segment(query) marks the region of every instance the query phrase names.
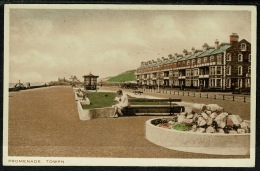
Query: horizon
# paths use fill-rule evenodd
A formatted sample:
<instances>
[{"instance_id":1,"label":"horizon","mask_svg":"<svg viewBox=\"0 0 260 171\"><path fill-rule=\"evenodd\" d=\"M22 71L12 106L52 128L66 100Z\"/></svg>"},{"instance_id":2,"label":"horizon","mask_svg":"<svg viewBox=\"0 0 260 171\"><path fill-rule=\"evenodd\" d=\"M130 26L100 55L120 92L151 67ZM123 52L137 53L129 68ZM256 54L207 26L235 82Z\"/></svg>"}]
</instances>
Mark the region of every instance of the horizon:
<instances>
[{"instance_id":1,"label":"horizon","mask_svg":"<svg viewBox=\"0 0 260 171\"><path fill-rule=\"evenodd\" d=\"M116 76L126 71L137 69L140 65L141 61L146 61L163 57L168 57L169 54L182 53L183 49L190 51L193 46L196 49L202 49L202 45L206 43L213 47L215 39L218 39L220 43L229 41L229 35L233 33L238 33L240 40L244 39L251 43L251 15L250 11L201 11L169 10L165 11L161 10L108 10L86 9L10 9L10 23L9 32L10 36L9 53L10 67L9 82L16 82L20 80L24 82L44 82L55 81L60 77L69 79L71 75L76 75L81 81L83 75L90 72L95 75L99 75L99 79Z\"/></svg>"}]
</instances>

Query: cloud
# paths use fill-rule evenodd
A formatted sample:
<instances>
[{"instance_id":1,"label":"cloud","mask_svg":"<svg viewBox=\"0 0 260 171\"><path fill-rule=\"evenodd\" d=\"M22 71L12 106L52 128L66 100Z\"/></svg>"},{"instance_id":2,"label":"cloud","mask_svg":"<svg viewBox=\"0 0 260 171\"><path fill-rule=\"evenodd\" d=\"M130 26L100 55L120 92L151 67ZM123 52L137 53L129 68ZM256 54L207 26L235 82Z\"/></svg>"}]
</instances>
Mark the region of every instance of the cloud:
<instances>
[{"instance_id":1,"label":"cloud","mask_svg":"<svg viewBox=\"0 0 260 171\"><path fill-rule=\"evenodd\" d=\"M152 34L153 37L163 39L171 39L171 40L175 38L180 39L184 37L184 34L179 30L179 26L176 23L171 15L162 15L160 16L155 17L152 23L153 26L155 31L157 31Z\"/></svg>"}]
</instances>

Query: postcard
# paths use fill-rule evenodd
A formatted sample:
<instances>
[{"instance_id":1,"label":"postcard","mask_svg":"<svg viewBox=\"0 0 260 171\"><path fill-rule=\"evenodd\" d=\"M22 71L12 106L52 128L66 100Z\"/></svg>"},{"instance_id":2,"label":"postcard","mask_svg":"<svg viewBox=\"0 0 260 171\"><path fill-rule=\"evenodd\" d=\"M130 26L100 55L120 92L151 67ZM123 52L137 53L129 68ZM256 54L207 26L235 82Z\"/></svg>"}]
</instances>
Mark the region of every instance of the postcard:
<instances>
[{"instance_id":1,"label":"postcard","mask_svg":"<svg viewBox=\"0 0 260 171\"><path fill-rule=\"evenodd\" d=\"M255 167L256 100L256 29L256 6L206 5L97 5L70 5L54 4L50 5L8 4L5 7L4 36L4 76L3 165L8 166L144 166L231 167Z\"/></svg>"}]
</instances>

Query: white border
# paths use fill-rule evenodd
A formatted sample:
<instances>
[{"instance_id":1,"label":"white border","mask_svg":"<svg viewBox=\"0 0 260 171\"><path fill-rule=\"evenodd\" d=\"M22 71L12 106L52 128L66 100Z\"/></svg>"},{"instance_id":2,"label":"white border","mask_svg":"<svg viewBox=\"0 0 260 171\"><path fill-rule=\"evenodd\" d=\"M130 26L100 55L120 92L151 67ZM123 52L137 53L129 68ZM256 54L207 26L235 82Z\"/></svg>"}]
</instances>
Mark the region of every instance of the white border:
<instances>
[{"instance_id":1,"label":"white border","mask_svg":"<svg viewBox=\"0 0 260 171\"><path fill-rule=\"evenodd\" d=\"M199 167L203 166L214 167L255 167L255 148L256 110L256 83L256 59L256 6L243 6L217 5L203 6L195 5L191 6L177 5L91 5L79 5L57 4L53 5L41 4L9 4L5 5L4 32L5 37L4 42L4 103L3 110L4 108L3 123L3 165L26 166L79 166L188 166ZM250 159L195 159L151 158L93 158L71 157L8 157L8 109L9 93L8 91L9 75L9 13L10 9L87 9L110 10L196 10L215 11L213 10L222 11L251 11L251 52L252 56L251 61L252 66L251 67L252 72L251 81L251 115L250 113L252 131L250 139L251 143L250 155ZM47 160L61 160L63 163L48 163ZM20 162L16 163L17 160L24 160L26 161L31 160L31 162ZM10 162L11 159L15 162Z\"/></svg>"}]
</instances>

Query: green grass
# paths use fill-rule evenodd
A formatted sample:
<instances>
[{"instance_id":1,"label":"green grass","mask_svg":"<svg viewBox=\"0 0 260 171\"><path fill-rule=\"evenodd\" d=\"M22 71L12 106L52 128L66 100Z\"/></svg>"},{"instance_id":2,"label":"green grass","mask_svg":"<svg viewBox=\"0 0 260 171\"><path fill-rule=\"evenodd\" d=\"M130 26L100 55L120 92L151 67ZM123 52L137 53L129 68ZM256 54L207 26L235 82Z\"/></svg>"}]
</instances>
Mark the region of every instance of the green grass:
<instances>
[{"instance_id":1,"label":"green grass","mask_svg":"<svg viewBox=\"0 0 260 171\"><path fill-rule=\"evenodd\" d=\"M179 123L181 124L177 124L173 126L173 130L174 129L181 131L189 131L190 129L190 127L183 123Z\"/></svg>"},{"instance_id":2,"label":"green grass","mask_svg":"<svg viewBox=\"0 0 260 171\"><path fill-rule=\"evenodd\" d=\"M126 72L119 75L111 78L106 81L108 82L122 82L131 81L135 81L135 76L134 71L130 71L132 72Z\"/></svg>"},{"instance_id":3,"label":"green grass","mask_svg":"<svg viewBox=\"0 0 260 171\"><path fill-rule=\"evenodd\" d=\"M90 105L82 105L83 109L90 109L99 108L110 107L115 104L114 100L116 96L116 93L108 92L90 92L92 93L88 93L88 97L91 103Z\"/></svg>"}]
</instances>

